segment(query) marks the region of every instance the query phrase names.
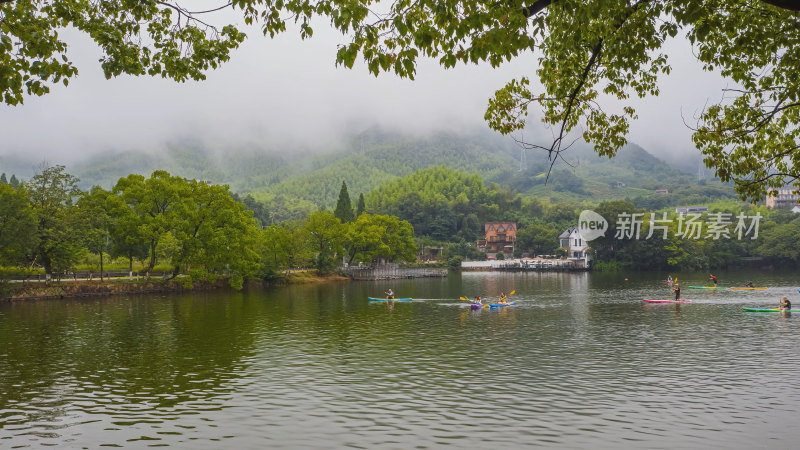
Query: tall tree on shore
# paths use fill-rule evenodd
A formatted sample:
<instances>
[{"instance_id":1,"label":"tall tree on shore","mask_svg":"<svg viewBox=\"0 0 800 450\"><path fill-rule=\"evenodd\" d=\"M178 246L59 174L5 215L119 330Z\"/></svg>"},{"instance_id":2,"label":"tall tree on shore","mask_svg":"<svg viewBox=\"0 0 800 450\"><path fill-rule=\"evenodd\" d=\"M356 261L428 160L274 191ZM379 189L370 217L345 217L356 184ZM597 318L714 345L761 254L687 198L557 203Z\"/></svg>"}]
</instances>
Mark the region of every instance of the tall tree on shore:
<instances>
[{"instance_id":1,"label":"tall tree on shore","mask_svg":"<svg viewBox=\"0 0 800 450\"><path fill-rule=\"evenodd\" d=\"M82 232L84 244L89 251L99 255L100 261L100 276L101 282L104 278L104 253L109 251L111 239L112 219L109 213L109 207L108 198L113 194L96 185L88 192L83 194L78 200L76 205L77 209L77 218L82 224Z\"/></svg>"},{"instance_id":2,"label":"tall tree on shore","mask_svg":"<svg viewBox=\"0 0 800 450\"><path fill-rule=\"evenodd\" d=\"M187 191L181 188L175 177L164 171L154 171L149 179L145 179L143 175L133 174L119 180L113 189L114 194L119 195L129 211L121 216L131 221L129 227L137 229L137 237L147 244L149 258L146 273L148 279L155 266L158 256L158 247L161 242L175 226L175 220L181 215L178 211L182 197Z\"/></svg>"},{"instance_id":3,"label":"tall tree on shore","mask_svg":"<svg viewBox=\"0 0 800 450\"><path fill-rule=\"evenodd\" d=\"M344 226L339 219L329 212L323 211L318 211L309 216L305 226L305 230L308 234L308 238L311 250L315 253L314 261L314 265L319 274L323 274L331 271L336 265L335 256L342 253L346 230Z\"/></svg>"},{"instance_id":4,"label":"tall tree on shore","mask_svg":"<svg viewBox=\"0 0 800 450\"><path fill-rule=\"evenodd\" d=\"M351 201L345 181L342 181L342 184L334 213L334 216L340 219L342 223L347 223L355 221L355 216L353 210Z\"/></svg>"},{"instance_id":5,"label":"tall tree on shore","mask_svg":"<svg viewBox=\"0 0 800 450\"><path fill-rule=\"evenodd\" d=\"M133 263L134 259L145 261L148 255L148 247L146 239L139 227L140 222L139 217L136 213L123 199L119 192L115 191L116 195L112 195L107 198L107 207L112 219L110 232L111 244L109 251L112 258L121 257L127 258L129 263L129 270L132 275L133 269Z\"/></svg>"},{"instance_id":6,"label":"tall tree on shore","mask_svg":"<svg viewBox=\"0 0 800 450\"><path fill-rule=\"evenodd\" d=\"M81 245L79 232L72 208L73 204L73 199L81 193L77 186L79 179L65 172L65 166L56 165L52 167L44 167L25 184L37 225L36 230L38 244L33 255L34 260L43 267L48 278L54 271L60 272L72 268L77 260Z\"/></svg>"},{"instance_id":7,"label":"tall tree on shore","mask_svg":"<svg viewBox=\"0 0 800 450\"><path fill-rule=\"evenodd\" d=\"M178 243L178 250L172 259L175 276L182 269L191 265L198 276L214 278L215 274L225 273L230 275L230 285L238 290L242 288L244 279L251 277L258 271L261 257L261 239L260 226L254 218L252 211L245 209L245 204L235 201L230 194L227 185L210 185L202 181L174 178L174 185L182 192L180 205L175 208L178 212L173 223L172 232Z\"/></svg>"},{"instance_id":8,"label":"tall tree on shore","mask_svg":"<svg viewBox=\"0 0 800 450\"><path fill-rule=\"evenodd\" d=\"M25 255L30 254L37 244L38 235L30 231L36 229L36 224L25 189L14 189L10 184L0 183L0 265L11 265L23 262Z\"/></svg>"},{"instance_id":9,"label":"tall tree on shore","mask_svg":"<svg viewBox=\"0 0 800 450\"><path fill-rule=\"evenodd\" d=\"M355 222L349 225L345 243L347 249L348 263L351 264L355 261L371 262L378 259L392 262L397 261L413 261L416 257L417 248L414 242L413 228L409 222L402 220L395 216L362 214L357 218Z\"/></svg>"}]
</instances>

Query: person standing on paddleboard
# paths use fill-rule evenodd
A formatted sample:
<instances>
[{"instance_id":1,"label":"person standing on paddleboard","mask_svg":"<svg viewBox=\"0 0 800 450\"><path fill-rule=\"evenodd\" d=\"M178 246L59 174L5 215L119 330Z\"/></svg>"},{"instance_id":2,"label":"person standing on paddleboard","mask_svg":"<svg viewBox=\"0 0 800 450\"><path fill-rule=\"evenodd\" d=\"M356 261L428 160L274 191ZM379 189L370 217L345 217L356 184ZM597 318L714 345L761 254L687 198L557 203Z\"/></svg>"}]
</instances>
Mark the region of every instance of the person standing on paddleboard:
<instances>
[{"instance_id":1,"label":"person standing on paddleboard","mask_svg":"<svg viewBox=\"0 0 800 450\"><path fill-rule=\"evenodd\" d=\"M713 283L715 288L717 287L718 282L717 277L712 274L710 274L710 279L711 279Z\"/></svg>"},{"instance_id":2,"label":"person standing on paddleboard","mask_svg":"<svg viewBox=\"0 0 800 450\"><path fill-rule=\"evenodd\" d=\"M679 301L680 299L680 288L678 284L674 284L674 290L673 290L675 294L675 301Z\"/></svg>"}]
</instances>

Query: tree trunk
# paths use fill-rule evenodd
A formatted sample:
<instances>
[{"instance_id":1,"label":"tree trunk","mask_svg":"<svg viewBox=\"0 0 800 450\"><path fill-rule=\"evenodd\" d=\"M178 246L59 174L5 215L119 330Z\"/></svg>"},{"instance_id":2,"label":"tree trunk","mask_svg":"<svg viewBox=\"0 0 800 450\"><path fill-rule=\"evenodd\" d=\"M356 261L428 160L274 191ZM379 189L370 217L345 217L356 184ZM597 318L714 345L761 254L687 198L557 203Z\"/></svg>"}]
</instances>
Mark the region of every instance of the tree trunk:
<instances>
[{"instance_id":1,"label":"tree trunk","mask_svg":"<svg viewBox=\"0 0 800 450\"><path fill-rule=\"evenodd\" d=\"M100 277L102 283L104 281L103 270L103 253L101 250L100 255Z\"/></svg>"}]
</instances>

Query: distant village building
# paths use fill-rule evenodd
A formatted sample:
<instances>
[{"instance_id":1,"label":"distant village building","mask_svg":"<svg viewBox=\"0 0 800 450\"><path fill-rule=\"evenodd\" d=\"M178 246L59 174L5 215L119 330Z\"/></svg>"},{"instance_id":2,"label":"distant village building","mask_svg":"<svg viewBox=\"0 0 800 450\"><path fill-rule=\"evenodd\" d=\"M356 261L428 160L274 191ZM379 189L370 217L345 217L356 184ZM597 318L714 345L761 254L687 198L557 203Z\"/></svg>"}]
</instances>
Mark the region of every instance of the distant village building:
<instances>
[{"instance_id":1,"label":"distant village building","mask_svg":"<svg viewBox=\"0 0 800 450\"><path fill-rule=\"evenodd\" d=\"M771 188L767 190L766 202L766 206L771 209L784 207L789 208L796 206L800 203L800 194L795 194L791 188L775 189ZM776 195L772 195L773 191Z\"/></svg>"},{"instance_id":2,"label":"distant village building","mask_svg":"<svg viewBox=\"0 0 800 450\"><path fill-rule=\"evenodd\" d=\"M669 193L668 190L669 189L658 189L654 191L656 192L654 193L658 194L667 195Z\"/></svg>"},{"instance_id":3,"label":"distant village building","mask_svg":"<svg viewBox=\"0 0 800 450\"><path fill-rule=\"evenodd\" d=\"M580 266L584 267L588 267L591 258L589 254L589 248L587 243L581 234L578 227L570 227L559 235L559 241L560 247L566 250L568 259L573 260Z\"/></svg>"},{"instance_id":4,"label":"distant village building","mask_svg":"<svg viewBox=\"0 0 800 450\"><path fill-rule=\"evenodd\" d=\"M800 213L800 205L798 206L796 206L791 209L792 212L795 213Z\"/></svg>"},{"instance_id":5,"label":"distant village building","mask_svg":"<svg viewBox=\"0 0 800 450\"><path fill-rule=\"evenodd\" d=\"M707 206L694 206L692 207L678 207L675 209L676 213L677 213L681 215L686 215L687 213L708 212L709 210Z\"/></svg>"},{"instance_id":6,"label":"distant village building","mask_svg":"<svg viewBox=\"0 0 800 450\"><path fill-rule=\"evenodd\" d=\"M615 185L615 187L619 188L626 187L626 184L624 183L625 182L617 181Z\"/></svg>"},{"instance_id":7,"label":"distant village building","mask_svg":"<svg viewBox=\"0 0 800 450\"><path fill-rule=\"evenodd\" d=\"M477 241L477 246L479 251L488 252L502 252L505 254L513 254L515 248L517 228L516 222L487 222L485 225L485 239Z\"/></svg>"}]
</instances>

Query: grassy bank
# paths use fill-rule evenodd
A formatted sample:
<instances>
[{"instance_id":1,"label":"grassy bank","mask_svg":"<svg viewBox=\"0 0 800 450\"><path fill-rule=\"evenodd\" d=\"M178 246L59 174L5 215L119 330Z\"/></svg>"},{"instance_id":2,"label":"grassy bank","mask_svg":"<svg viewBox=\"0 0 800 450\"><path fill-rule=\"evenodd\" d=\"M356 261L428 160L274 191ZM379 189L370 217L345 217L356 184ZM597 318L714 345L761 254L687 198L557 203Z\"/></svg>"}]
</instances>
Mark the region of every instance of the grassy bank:
<instances>
[{"instance_id":1,"label":"grassy bank","mask_svg":"<svg viewBox=\"0 0 800 450\"><path fill-rule=\"evenodd\" d=\"M34 281L15 283L0 280L0 301L14 301L30 299L55 299L71 297L83 297L105 295L113 295L203 291L221 289L230 289L228 278L220 277L213 281L193 281L187 277L180 277L175 279L168 280L154 279L149 280L107 279L102 282L98 279L90 281L86 280L73 281L69 280L53 281L47 283ZM335 281L349 281L349 278L334 274L323 276L316 275L316 271L296 271L276 280L268 282L257 280L250 281L246 284L247 288L258 288L278 284L296 284L319 283Z\"/></svg>"}]
</instances>

